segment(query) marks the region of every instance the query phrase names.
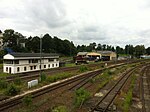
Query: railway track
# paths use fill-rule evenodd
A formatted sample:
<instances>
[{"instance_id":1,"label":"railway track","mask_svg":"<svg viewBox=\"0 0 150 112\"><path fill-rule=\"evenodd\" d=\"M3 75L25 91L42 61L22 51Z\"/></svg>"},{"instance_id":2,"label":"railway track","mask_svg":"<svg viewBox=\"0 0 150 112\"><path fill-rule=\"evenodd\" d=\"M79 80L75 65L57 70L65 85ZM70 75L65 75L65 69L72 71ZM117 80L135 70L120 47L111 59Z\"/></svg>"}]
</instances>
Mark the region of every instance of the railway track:
<instances>
[{"instance_id":1,"label":"railway track","mask_svg":"<svg viewBox=\"0 0 150 112\"><path fill-rule=\"evenodd\" d=\"M150 102L150 81L149 83L150 79L150 69L149 71L150 67L150 66L147 66L143 68L140 76L140 90L139 88L140 92L140 99L142 103L142 106L141 111L144 112L149 112L150 110L149 104Z\"/></svg>"},{"instance_id":2,"label":"railway track","mask_svg":"<svg viewBox=\"0 0 150 112\"><path fill-rule=\"evenodd\" d=\"M41 75L39 75L39 71L33 71L35 72L21 73L16 75L8 76L6 77L6 81L10 82L13 81L18 77L22 80L28 80L26 81L33 79L33 78L37 78ZM75 66L73 67L63 67L57 68L46 70L42 70L45 74L50 75L62 72L73 71L73 70L77 70L81 67L79 66ZM133 61L128 61L130 62L124 61L117 61L117 63L113 61L104 62L104 63L95 64L91 64L85 65L88 67L89 67L104 66L106 62L108 65L108 66L113 64L126 63L127 64L131 63L135 63L138 61L135 60Z\"/></svg>"},{"instance_id":3,"label":"railway track","mask_svg":"<svg viewBox=\"0 0 150 112\"><path fill-rule=\"evenodd\" d=\"M47 86L41 87L40 89L30 92L32 93L27 93L30 94L31 94L33 98L34 98L49 92L60 88L66 85L70 84L74 82L79 81L79 83L78 83L72 87L71 86L70 90L74 90L79 88L83 86L87 83L88 83L89 80L102 72L102 70L95 70L97 71L87 73L83 75L79 76L76 76L72 78L69 78L59 82L56 82L55 84ZM13 98L8 99L0 102L0 111L2 111L9 108L22 102L22 98L26 95L27 95L28 94L23 94L23 95L16 96ZM116 67L120 65L121 64L119 64L115 66L111 66L110 68Z\"/></svg>"},{"instance_id":4,"label":"railway track","mask_svg":"<svg viewBox=\"0 0 150 112\"><path fill-rule=\"evenodd\" d=\"M134 68L129 70L120 77L122 78L119 78L119 79L108 91L102 98L100 98L98 102L91 108L90 112L104 112L111 111L112 108L109 107L114 105L112 105L114 100L116 97L120 92L120 91L124 86L128 80L129 79L136 68Z\"/></svg>"},{"instance_id":5,"label":"railway track","mask_svg":"<svg viewBox=\"0 0 150 112\"><path fill-rule=\"evenodd\" d=\"M79 81L78 83L74 85L69 89L67 90L73 90L78 89L83 86L92 78L98 75L104 70L106 69L99 69L101 70L97 70L90 72L87 73L79 76L76 76L72 78L68 78L68 80L66 79L57 83L57 81L55 84L48 86L43 87L30 93L27 93L30 94L31 94L33 98L34 98L49 92L60 88L75 82L78 81ZM2 111L9 108L22 102L22 98L26 95L28 95L26 94L22 94L24 95L17 96L11 99L6 99L8 100L2 101L0 103L0 111ZM116 67L121 65L119 64L117 65L109 67L111 68Z\"/></svg>"}]
</instances>

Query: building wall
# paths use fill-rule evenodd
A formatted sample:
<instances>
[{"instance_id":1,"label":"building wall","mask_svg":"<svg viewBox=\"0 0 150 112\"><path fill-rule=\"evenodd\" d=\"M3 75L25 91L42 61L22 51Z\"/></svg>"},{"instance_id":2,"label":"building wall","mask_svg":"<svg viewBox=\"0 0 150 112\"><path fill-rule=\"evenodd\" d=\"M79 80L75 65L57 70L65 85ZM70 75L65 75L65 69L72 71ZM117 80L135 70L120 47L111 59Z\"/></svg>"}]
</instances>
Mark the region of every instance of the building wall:
<instances>
[{"instance_id":1,"label":"building wall","mask_svg":"<svg viewBox=\"0 0 150 112\"><path fill-rule=\"evenodd\" d=\"M116 53L112 52L110 55L110 60L115 60L117 57Z\"/></svg>"},{"instance_id":2,"label":"building wall","mask_svg":"<svg viewBox=\"0 0 150 112\"><path fill-rule=\"evenodd\" d=\"M40 70L40 61L39 59L37 63L29 63L29 60L19 60L19 64L14 64L14 61L13 64L4 64L3 68L3 72L8 73L14 74L17 73L21 73L25 72L36 71ZM55 68L59 67L59 61L56 59L53 60L55 61L50 61L49 63L48 59L42 59L41 62L41 69L46 69Z\"/></svg>"}]
</instances>

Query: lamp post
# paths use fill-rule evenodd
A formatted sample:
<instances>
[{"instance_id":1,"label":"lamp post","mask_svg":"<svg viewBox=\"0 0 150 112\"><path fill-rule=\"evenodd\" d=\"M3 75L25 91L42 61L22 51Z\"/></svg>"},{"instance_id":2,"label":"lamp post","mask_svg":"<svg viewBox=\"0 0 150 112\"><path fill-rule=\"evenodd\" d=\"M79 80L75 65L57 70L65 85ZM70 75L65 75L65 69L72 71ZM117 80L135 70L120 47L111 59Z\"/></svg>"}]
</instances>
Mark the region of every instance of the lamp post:
<instances>
[{"instance_id":1,"label":"lamp post","mask_svg":"<svg viewBox=\"0 0 150 112\"><path fill-rule=\"evenodd\" d=\"M42 70L41 72L42 64L41 66L42 56L42 35L41 33L40 40L40 77L42 74Z\"/></svg>"}]
</instances>

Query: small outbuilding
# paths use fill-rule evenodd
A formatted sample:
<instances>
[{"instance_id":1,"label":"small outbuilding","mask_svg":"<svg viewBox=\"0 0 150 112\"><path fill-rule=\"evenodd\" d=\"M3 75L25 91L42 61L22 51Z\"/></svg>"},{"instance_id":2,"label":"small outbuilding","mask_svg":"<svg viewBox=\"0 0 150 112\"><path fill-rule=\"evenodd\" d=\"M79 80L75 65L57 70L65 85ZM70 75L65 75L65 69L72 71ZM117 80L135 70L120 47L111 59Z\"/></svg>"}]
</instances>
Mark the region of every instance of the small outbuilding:
<instances>
[{"instance_id":1,"label":"small outbuilding","mask_svg":"<svg viewBox=\"0 0 150 112\"><path fill-rule=\"evenodd\" d=\"M106 61L115 60L117 59L117 54L115 52L111 51L97 51L97 53L101 54L102 58L102 60Z\"/></svg>"},{"instance_id":2,"label":"small outbuilding","mask_svg":"<svg viewBox=\"0 0 150 112\"><path fill-rule=\"evenodd\" d=\"M41 53L11 53L9 54L5 54L7 55L3 56L3 71L4 73L8 73L12 74L28 72L37 71L41 69L43 70L46 69L55 68L59 67L59 55L51 53L52 54L45 53L39 54Z\"/></svg>"}]
</instances>

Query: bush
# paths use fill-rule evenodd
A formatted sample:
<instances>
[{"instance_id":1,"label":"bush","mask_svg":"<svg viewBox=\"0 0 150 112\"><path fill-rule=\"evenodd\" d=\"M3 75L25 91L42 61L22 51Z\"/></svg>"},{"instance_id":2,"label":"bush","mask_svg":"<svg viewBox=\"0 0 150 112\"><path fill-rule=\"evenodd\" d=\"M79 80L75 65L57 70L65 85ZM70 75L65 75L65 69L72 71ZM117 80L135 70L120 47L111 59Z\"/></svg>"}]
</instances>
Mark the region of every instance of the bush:
<instances>
[{"instance_id":1,"label":"bush","mask_svg":"<svg viewBox=\"0 0 150 112\"><path fill-rule=\"evenodd\" d=\"M14 81L14 84L18 85L22 85L20 84L22 83L20 77L16 77Z\"/></svg>"},{"instance_id":2,"label":"bush","mask_svg":"<svg viewBox=\"0 0 150 112\"><path fill-rule=\"evenodd\" d=\"M5 80L1 79L0 80L0 89L4 89L7 88L8 84Z\"/></svg>"},{"instance_id":3,"label":"bush","mask_svg":"<svg viewBox=\"0 0 150 112\"><path fill-rule=\"evenodd\" d=\"M22 99L23 104L27 105L25 106L30 106L32 103L32 96L31 95L27 95L23 97L25 98Z\"/></svg>"},{"instance_id":4,"label":"bush","mask_svg":"<svg viewBox=\"0 0 150 112\"><path fill-rule=\"evenodd\" d=\"M20 92L20 88L15 85L12 83L11 83L6 90L6 94L12 96L16 95Z\"/></svg>"},{"instance_id":5,"label":"bush","mask_svg":"<svg viewBox=\"0 0 150 112\"><path fill-rule=\"evenodd\" d=\"M40 80L41 82L46 81L47 78L45 73L42 73L40 76Z\"/></svg>"},{"instance_id":6,"label":"bush","mask_svg":"<svg viewBox=\"0 0 150 112\"><path fill-rule=\"evenodd\" d=\"M79 70L80 72L84 72L88 70L89 69L85 66L81 66Z\"/></svg>"},{"instance_id":7,"label":"bush","mask_svg":"<svg viewBox=\"0 0 150 112\"><path fill-rule=\"evenodd\" d=\"M67 112L67 108L64 106L57 106L59 107L55 107L52 111L53 112Z\"/></svg>"},{"instance_id":8,"label":"bush","mask_svg":"<svg viewBox=\"0 0 150 112\"><path fill-rule=\"evenodd\" d=\"M82 105L90 96L90 93L86 90L82 88L81 88L75 91L75 106L78 107Z\"/></svg>"}]
</instances>

